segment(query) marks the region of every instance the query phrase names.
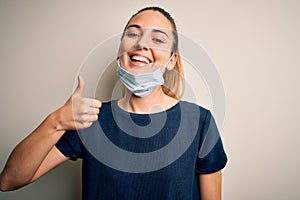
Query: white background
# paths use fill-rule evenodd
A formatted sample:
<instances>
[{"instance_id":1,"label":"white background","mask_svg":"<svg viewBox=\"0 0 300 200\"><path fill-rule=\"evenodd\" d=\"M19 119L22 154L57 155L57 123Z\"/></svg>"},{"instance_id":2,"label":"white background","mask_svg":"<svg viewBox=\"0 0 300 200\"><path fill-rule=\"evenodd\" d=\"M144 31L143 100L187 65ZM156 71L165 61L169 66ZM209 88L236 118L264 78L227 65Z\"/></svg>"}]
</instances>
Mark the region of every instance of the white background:
<instances>
[{"instance_id":1,"label":"white background","mask_svg":"<svg viewBox=\"0 0 300 200\"><path fill-rule=\"evenodd\" d=\"M3 168L8 157L14 146L30 133L48 114L63 104L71 95L80 65L94 47L105 40L121 32L130 16L141 8L150 5L160 5L171 13L176 20L179 32L190 38L204 48L214 63L222 79L226 97L226 107L225 120L221 130L224 143L229 161L223 173L223 198L227 200L278 199L298 200L300 196L299 188L300 170L299 141L300 85L298 80L300 63L300 22L300 2L295 0L272 0L210 1L168 0L153 1L142 0L104 1L56 0L48 1L28 0L0 0L0 92L1 96L0 113L1 138L0 143L0 168ZM33 200L42 199L72 200L80 199L80 163L68 161L33 184L14 192L0 194L0 200L29 199ZM197 102L206 107L213 109L206 88L194 86L197 94L204 97ZM188 74L188 79L197 85L199 77Z\"/></svg>"}]
</instances>

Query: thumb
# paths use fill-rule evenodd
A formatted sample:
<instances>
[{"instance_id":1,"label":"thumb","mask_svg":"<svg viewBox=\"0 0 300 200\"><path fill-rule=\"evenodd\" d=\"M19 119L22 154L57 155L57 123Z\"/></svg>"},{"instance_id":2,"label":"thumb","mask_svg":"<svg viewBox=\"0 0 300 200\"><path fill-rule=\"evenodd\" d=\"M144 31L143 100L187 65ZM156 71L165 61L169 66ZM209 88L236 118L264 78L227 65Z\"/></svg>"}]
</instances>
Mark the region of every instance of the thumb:
<instances>
[{"instance_id":1,"label":"thumb","mask_svg":"<svg viewBox=\"0 0 300 200\"><path fill-rule=\"evenodd\" d=\"M75 89L74 94L76 94L80 96L82 96L85 86L85 84L84 80L82 76L78 75L78 84L76 90Z\"/></svg>"}]
</instances>

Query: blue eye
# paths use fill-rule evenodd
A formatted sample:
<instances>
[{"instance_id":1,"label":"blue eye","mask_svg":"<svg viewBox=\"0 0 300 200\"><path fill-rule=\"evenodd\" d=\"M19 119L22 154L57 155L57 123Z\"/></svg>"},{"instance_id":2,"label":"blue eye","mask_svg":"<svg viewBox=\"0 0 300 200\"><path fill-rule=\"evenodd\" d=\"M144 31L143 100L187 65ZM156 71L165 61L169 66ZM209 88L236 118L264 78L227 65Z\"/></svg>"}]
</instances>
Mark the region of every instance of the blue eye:
<instances>
[{"instance_id":1,"label":"blue eye","mask_svg":"<svg viewBox=\"0 0 300 200\"><path fill-rule=\"evenodd\" d=\"M151 39L156 43L164 43L164 41L161 41L163 40L156 38Z\"/></svg>"},{"instance_id":2,"label":"blue eye","mask_svg":"<svg viewBox=\"0 0 300 200\"><path fill-rule=\"evenodd\" d=\"M130 32L129 32L125 35L131 38L136 38L140 36L138 33Z\"/></svg>"}]
</instances>

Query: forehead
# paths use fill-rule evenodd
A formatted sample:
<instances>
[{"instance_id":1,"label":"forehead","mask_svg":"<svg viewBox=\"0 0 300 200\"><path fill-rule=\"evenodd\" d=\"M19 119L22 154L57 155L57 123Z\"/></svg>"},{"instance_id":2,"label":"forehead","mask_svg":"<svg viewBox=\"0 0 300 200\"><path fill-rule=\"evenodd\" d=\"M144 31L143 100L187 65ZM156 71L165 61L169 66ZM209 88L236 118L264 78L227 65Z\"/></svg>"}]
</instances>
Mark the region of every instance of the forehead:
<instances>
[{"instance_id":1,"label":"forehead","mask_svg":"<svg viewBox=\"0 0 300 200\"><path fill-rule=\"evenodd\" d=\"M157 11L150 10L146 10L133 17L128 24L128 26L135 24L140 26L142 28L157 28L164 29L173 30L173 27L171 23L164 15Z\"/></svg>"}]
</instances>

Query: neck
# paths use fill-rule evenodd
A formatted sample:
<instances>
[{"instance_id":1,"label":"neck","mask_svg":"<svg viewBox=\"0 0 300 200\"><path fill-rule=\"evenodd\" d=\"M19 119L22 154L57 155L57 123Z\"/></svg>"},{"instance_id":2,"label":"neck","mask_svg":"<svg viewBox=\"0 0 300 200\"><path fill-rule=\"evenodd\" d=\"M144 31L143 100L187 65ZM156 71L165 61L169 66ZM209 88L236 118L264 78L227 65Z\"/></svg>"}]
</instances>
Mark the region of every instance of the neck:
<instances>
[{"instance_id":1,"label":"neck","mask_svg":"<svg viewBox=\"0 0 300 200\"><path fill-rule=\"evenodd\" d=\"M134 95L126 88L125 89L123 98L119 100L118 105L123 109L129 112L140 114L147 114L160 112L165 110L175 105L175 104L179 101L170 97L165 94L164 93L161 86L157 86L150 94L145 97L141 98Z\"/></svg>"}]
</instances>

